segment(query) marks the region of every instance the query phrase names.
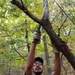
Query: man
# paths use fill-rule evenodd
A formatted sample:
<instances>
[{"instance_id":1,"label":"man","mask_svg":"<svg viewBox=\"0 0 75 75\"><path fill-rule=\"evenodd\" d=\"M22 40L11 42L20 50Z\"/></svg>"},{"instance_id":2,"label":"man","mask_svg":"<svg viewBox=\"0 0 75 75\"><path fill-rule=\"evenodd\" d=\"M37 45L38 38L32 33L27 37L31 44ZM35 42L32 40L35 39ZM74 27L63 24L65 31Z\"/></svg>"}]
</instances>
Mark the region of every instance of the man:
<instances>
[{"instance_id":1,"label":"man","mask_svg":"<svg viewBox=\"0 0 75 75\"><path fill-rule=\"evenodd\" d=\"M41 57L37 57L35 58L35 50L36 50L36 45L40 43L40 37L41 37L41 33L37 31L34 32L34 34L33 34L33 42L32 42L32 45L30 49L30 51L28 55L27 65L25 70L25 75L31 75L33 72L35 75L41 75L43 71L43 59ZM55 75L55 74L52 74ZM58 66L57 67L58 67ZM55 73L55 72L54 72ZM57 75L57 74L56 74ZM58 75L59 75L59 74Z\"/></svg>"},{"instance_id":2,"label":"man","mask_svg":"<svg viewBox=\"0 0 75 75\"><path fill-rule=\"evenodd\" d=\"M43 71L43 59L40 57L36 57L35 59L35 49L36 51L35 47L36 49L36 44L39 44L40 42L41 33L37 31L35 31L33 35L33 39L31 49L30 47L30 51L28 55L27 65L25 71L25 75L31 75L32 73L32 72L36 75L41 75Z\"/></svg>"}]
</instances>

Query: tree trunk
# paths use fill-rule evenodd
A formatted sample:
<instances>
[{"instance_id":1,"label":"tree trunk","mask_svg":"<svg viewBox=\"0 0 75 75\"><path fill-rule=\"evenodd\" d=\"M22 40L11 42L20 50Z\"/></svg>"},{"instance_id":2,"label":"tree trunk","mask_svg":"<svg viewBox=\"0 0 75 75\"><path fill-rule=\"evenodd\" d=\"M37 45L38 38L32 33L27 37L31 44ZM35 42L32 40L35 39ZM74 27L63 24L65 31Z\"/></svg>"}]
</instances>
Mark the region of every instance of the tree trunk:
<instances>
[{"instance_id":1,"label":"tree trunk","mask_svg":"<svg viewBox=\"0 0 75 75\"><path fill-rule=\"evenodd\" d=\"M48 75L50 75L51 74L51 70L49 66L50 66L50 63L48 51L46 40L46 36L44 34L43 38L44 46L45 58L46 59L47 67Z\"/></svg>"},{"instance_id":2,"label":"tree trunk","mask_svg":"<svg viewBox=\"0 0 75 75\"><path fill-rule=\"evenodd\" d=\"M28 41L28 30L26 28L26 36L25 36L27 45L28 53L30 51L30 47Z\"/></svg>"}]
</instances>

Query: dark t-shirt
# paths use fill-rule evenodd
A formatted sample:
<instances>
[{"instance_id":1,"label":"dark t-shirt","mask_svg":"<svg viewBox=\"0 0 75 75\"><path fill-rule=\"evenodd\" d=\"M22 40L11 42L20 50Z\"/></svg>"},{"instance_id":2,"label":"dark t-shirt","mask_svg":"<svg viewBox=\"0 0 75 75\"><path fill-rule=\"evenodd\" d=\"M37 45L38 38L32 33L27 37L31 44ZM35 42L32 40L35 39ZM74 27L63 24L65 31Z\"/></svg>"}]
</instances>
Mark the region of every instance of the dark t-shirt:
<instances>
[{"instance_id":1,"label":"dark t-shirt","mask_svg":"<svg viewBox=\"0 0 75 75\"><path fill-rule=\"evenodd\" d=\"M34 75L32 72L30 75ZM26 72L23 74L26 75Z\"/></svg>"}]
</instances>

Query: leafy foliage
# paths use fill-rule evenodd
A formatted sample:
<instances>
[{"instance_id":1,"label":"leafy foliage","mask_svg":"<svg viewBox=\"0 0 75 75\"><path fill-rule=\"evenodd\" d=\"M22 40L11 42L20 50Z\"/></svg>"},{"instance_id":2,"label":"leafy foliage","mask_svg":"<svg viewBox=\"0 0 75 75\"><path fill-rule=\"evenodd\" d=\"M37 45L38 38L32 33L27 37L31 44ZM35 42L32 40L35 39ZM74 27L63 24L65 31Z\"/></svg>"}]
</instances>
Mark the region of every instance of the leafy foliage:
<instances>
[{"instance_id":1,"label":"leafy foliage","mask_svg":"<svg viewBox=\"0 0 75 75\"><path fill-rule=\"evenodd\" d=\"M27 59L28 51L27 46L26 31L27 28L28 32L28 42L30 46L32 41L32 36L35 29L37 28L38 24L37 24L33 21L25 14L19 9L11 4L10 1L11 0L0 0L0 69L2 72L5 68L5 66L8 67L11 65L12 68L15 64L15 68L16 67L20 66L18 67L24 66L24 63L27 61L23 59L15 52L14 48L26 59ZM53 28L57 35L58 33L62 39L67 42L68 46L71 48L73 53L75 53L75 26L72 22L72 20L75 24L75 1L73 0L57 0L60 5L69 16L71 18L69 19L64 13L57 5L53 0L50 0L49 2L50 18L50 19L52 23ZM42 0L23 0L24 3L28 8L31 12L32 13L36 16L40 18L42 17L41 14L42 16L43 7ZM37 46L37 57L38 55L39 53L40 55L40 56L44 57L44 50L42 38L41 37L41 41L40 45ZM48 36L46 35L47 36L47 40L46 42L48 45L49 54L51 58L50 60L53 60L53 57L50 55L53 55L51 51L52 49L50 44L51 44ZM42 36L46 33L41 30L42 34ZM10 63L12 64L9 64Z\"/></svg>"}]
</instances>

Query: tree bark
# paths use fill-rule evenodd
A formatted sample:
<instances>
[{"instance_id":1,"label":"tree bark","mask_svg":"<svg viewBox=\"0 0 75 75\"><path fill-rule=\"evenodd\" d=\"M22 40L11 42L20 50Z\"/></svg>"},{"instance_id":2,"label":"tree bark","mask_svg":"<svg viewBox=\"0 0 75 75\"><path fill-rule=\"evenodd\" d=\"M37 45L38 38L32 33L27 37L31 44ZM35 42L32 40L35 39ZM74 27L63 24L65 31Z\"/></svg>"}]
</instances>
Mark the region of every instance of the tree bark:
<instances>
[{"instance_id":1,"label":"tree bark","mask_svg":"<svg viewBox=\"0 0 75 75\"><path fill-rule=\"evenodd\" d=\"M46 40L46 36L44 34L43 38L44 46L45 58L46 59L47 67L48 75L50 75L51 74L51 70L49 66L50 66L50 63L48 51Z\"/></svg>"}]
</instances>

